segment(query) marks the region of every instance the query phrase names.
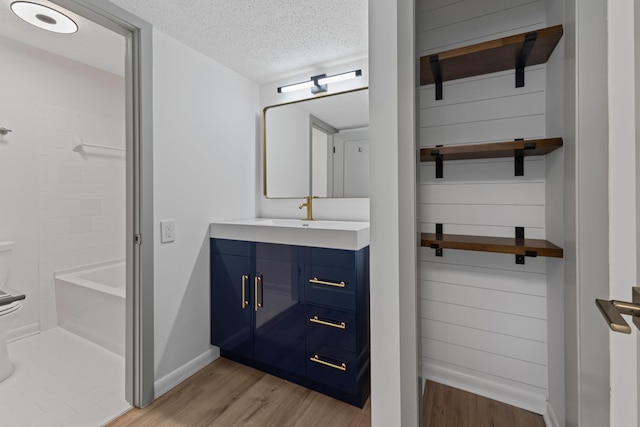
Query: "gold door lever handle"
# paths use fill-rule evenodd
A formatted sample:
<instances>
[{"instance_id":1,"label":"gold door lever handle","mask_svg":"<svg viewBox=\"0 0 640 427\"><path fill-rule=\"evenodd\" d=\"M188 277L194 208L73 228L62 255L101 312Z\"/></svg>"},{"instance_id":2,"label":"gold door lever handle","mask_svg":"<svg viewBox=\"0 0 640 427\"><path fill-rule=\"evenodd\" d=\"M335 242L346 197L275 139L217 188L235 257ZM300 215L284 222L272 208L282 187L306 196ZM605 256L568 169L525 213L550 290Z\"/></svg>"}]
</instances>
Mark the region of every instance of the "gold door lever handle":
<instances>
[{"instance_id":1,"label":"gold door lever handle","mask_svg":"<svg viewBox=\"0 0 640 427\"><path fill-rule=\"evenodd\" d=\"M611 330L618 332L629 334L631 333L631 329L629 325L622 316L622 314L633 316L633 322L639 330L640 328L640 287L633 287L632 290L633 302L629 302L613 300L608 301L600 299L596 299L595 302L601 313L607 322Z\"/></svg>"}]
</instances>

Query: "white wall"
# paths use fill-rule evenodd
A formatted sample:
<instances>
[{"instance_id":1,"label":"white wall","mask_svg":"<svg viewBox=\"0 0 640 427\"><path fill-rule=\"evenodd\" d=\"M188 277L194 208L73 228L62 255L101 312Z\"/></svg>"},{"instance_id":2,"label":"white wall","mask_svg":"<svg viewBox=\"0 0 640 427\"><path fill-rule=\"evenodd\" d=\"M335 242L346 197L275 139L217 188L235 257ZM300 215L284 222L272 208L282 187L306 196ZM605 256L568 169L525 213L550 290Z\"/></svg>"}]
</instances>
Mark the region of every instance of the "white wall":
<instances>
[{"instance_id":1,"label":"white wall","mask_svg":"<svg viewBox=\"0 0 640 427\"><path fill-rule=\"evenodd\" d=\"M55 298L53 286L53 270L116 258L124 258L124 155L102 156L83 155L71 151L71 138L77 136L91 142L124 147L124 78L28 46L6 38L0 38L0 55L3 59L3 101L0 105L1 125L14 131L0 140L0 199L3 207L0 211L0 240L14 240L15 246L9 285L26 294L25 308L12 335L17 336L38 330L38 323L45 329L56 325Z\"/></svg>"},{"instance_id":2,"label":"white wall","mask_svg":"<svg viewBox=\"0 0 640 427\"><path fill-rule=\"evenodd\" d=\"M260 86L260 108L289 102L302 99L312 98L311 92L305 90L281 94L276 92L279 86L307 80L312 76L324 73L331 75L358 69L362 69L362 77L329 85L329 93L344 91L368 86L369 78L369 68L367 58L337 64L330 64L302 73L298 73ZM314 200L313 205L314 217L318 219L356 220L369 221L369 198L331 198ZM257 214L261 217L284 218L304 218L304 213L297 208L304 199L267 199L263 196L262 173L262 163L258 157L255 167L261 173L257 176L256 187L256 202L258 207ZM258 131L257 140L262 141L261 135L262 127Z\"/></svg>"},{"instance_id":3,"label":"white wall","mask_svg":"<svg viewBox=\"0 0 640 427\"><path fill-rule=\"evenodd\" d=\"M371 82L370 99L371 234L370 256L371 350L371 402L373 427L401 426L415 427L419 425L420 390L418 374L417 321L417 250L416 213L415 67L414 0L371 0L369 4L369 35Z\"/></svg>"},{"instance_id":4,"label":"white wall","mask_svg":"<svg viewBox=\"0 0 640 427\"><path fill-rule=\"evenodd\" d=\"M257 124L259 109L259 92L257 86L238 74L154 29L153 34L154 209L155 237L154 275L155 361L156 397L190 373L189 367L199 367L216 357L216 349L210 346L209 261L209 245L208 226L211 221L255 216ZM160 244L160 222L165 219L175 219L175 243Z\"/></svg>"},{"instance_id":5,"label":"white wall","mask_svg":"<svg viewBox=\"0 0 640 427\"><path fill-rule=\"evenodd\" d=\"M425 248L421 250L421 302L423 372L425 377L455 386L540 413L545 413L548 385L547 261L544 257L526 259L526 265L515 265L514 256L490 253L444 250L444 257L436 257L433 250ZM444 233L514 237L515 226L524 226L526 238L546 239L546 158L538 157L525 160L524 177L514 177L513 159L495 159L444 162L444 179L435 179L435 164L426 162L420 166L419 192L421 232L435 232L435 223L444 223ZM450 145L563 136L546 131L546 64L526 68L524 88L515 88L515 74L513 70L444 82L443 100L435 101L435 85L421 86L419 106L419 146ZM418 50L420 56L545 27L545 1L511 0L493 0L484 2L423 0L419 11Z\"/></svg>"}]
</instances>

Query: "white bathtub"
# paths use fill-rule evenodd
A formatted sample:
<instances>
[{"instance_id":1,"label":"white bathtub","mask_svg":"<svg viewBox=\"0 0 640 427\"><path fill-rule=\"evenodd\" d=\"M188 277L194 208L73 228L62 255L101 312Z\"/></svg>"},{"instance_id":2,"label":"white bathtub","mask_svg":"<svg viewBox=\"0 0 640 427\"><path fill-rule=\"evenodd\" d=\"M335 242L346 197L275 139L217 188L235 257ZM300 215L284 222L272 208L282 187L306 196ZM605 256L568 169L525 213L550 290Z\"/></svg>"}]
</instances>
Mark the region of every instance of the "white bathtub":
<instances>
[{"instance_id":1,"label":"white bathtub","mask_svg":"<svg viewBox=\"0 0 640 427\"><path fill-rule=\"evenodd\" d=\"M125 335L125 260L117 260L57 271L54 274L57 316L59 326L73 333L83 337L103 347L120 355L124 356Z\"/></svg>"}]
</instances>

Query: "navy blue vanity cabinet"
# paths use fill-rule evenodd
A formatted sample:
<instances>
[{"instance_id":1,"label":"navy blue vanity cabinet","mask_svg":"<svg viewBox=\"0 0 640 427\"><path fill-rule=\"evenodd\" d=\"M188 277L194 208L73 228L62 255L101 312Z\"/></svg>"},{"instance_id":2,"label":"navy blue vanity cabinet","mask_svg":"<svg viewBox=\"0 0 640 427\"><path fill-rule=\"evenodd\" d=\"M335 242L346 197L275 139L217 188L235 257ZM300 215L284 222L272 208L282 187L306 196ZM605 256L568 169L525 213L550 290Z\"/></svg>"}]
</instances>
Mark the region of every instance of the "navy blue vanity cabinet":
<instances>
[{"instance_id":1,"label":"navy blue vanity cabinet","mask_svg":"<svg viewBox=\"0 0 640 427\"><path fill-rule=\"evenodd\" d=\"M222 356L253 367L352 404L362 407L369 393L369 251L368 247L357 251L240 241L211 238L211 343L220 347Z\"/></svg>"},{"instance_id":2,"label":"navy blue vanity cabinet","mask_svg":"<svg viewBox=\"0 0 640 427\"><path fill-rule=\"evenodd\" d=\"M369 287L369 247L356 251L320 248L305 248L303 257L305 264L304 274L307 332L306 349L306 374L308 379L316 382L323 387L326 393L360 407L364 404L369 393L370 383Z\"/></svg>"},{"instance_id":3,"label":"navy blue vanity cabinet","mask_svg":"<svg viewBox=\"0 0 640 427\"><path fill-rule=\"evenodd\" d=\"M255 262L255 276L257 280L257 289L255 316L254 343L254 360L267 366L303 376L305 371L304 356L305 335L304 320L304 307L301 296L300 287L300 277L298 265L298 251L296 246L262 243L256 243Z\"/></svg>"},{"instance_id":4,"label":"navy blue vanity cabinet","mask_svg":"<svg viewBox=\"0 0 640 427\"><path fill-rule=\"evenodd\" d=\"M253 314L250 303L253 299L251 255L253 250L250 243L238 241L219 239L211 239L211 290L210 294L211 304L211 343L230 353L243 358L253 358Z\"/></svg>"},{"instance_id":5,"label":"navy blue vanity cabinet","mask_svg":"<svg viewBox=\"0 0 640 427\"><path fill-rule=\"evenodd\" d=\"M301 299L300 278L297 246L239 241L224 239L211 239L211 343L220 347L222 355L240 362L250 364L277 375L283 372L304 375L305 369L304 357L305 349L304 306Z\"/></svg>"}]
</instances>

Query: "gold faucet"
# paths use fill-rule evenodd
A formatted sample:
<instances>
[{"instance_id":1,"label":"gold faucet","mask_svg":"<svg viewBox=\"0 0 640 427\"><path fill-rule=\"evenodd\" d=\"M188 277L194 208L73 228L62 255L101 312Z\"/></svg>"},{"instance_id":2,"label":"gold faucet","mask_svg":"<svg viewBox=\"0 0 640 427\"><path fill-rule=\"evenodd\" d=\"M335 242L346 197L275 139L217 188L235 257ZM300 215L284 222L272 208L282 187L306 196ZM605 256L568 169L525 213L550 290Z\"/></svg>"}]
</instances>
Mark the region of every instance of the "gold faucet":
<instances>
[{"instance_id":1,"label":"gold faucet","mask_svg":"<svg viewBox=\"0 0 640 427\"><path fill-rule=\"evenodd\" d=\"M305 196L305 198L306 202L299 205L299 209L301 209L306 206L307 208L306 218L303 219L305 220L312 221L314 220L312 210L312 203L313 197L311 196Z\"/></svg>"}]
</instances>

